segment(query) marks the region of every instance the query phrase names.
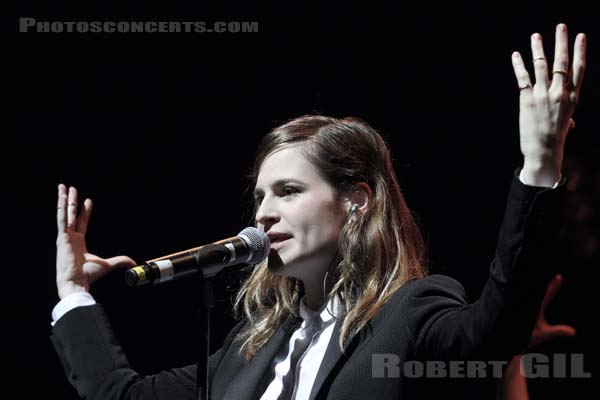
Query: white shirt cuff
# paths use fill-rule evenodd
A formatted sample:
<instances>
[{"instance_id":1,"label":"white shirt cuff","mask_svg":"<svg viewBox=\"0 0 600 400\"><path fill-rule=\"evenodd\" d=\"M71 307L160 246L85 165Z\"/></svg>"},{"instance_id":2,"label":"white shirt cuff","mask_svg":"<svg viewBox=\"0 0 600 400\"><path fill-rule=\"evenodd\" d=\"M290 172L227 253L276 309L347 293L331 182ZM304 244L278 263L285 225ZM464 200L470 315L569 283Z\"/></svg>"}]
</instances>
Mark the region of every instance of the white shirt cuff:
<instances>
[{"instance_id":1,"label":"white shirt cuff","mask_svg":"<svg viewBox=\"0 0 600 400\"><path fill-rule=\"evenodd\" d=\"M532 186L524 181L523 176L523 171L521 168L521 171L519 175L519 180L525 185ZM562 178L562 174L560 174L558 179L553 186L552 189L555 189L558 185L560 182Z\"/></svg>"},{"instance_id":2,"label":"white shirt cuff","mask_svg":"<svg viewBox=\"0 0 600 400\"><path fill-rule=\"evenodd\" d=\"M96 304L95 300L90 293L86 292L77 292L69 295L64 298L53 308L52 313L52 320L51 324L52 326L64 315L68 312L75 308L82 306L87 306Z\"/></svg>"}]
</instances>

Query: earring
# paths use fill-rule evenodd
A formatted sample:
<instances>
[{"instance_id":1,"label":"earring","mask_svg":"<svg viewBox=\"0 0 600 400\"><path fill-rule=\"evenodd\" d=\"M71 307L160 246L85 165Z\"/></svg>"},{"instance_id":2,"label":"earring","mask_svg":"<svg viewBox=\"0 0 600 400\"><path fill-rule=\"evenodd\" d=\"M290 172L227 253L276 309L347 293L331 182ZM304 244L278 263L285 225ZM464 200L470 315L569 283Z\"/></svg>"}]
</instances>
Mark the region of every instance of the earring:
<instances>
[{"instance_id":1,"label":"earring","mask_svg":"<svg viewBox=\"0 0 600 400\"><path fill-rule=\"evenodd\" d=\"M358 207L357 203L353 204L349 212L349 216L353 214L356 210Z\"/></svg>"}]
</instances>

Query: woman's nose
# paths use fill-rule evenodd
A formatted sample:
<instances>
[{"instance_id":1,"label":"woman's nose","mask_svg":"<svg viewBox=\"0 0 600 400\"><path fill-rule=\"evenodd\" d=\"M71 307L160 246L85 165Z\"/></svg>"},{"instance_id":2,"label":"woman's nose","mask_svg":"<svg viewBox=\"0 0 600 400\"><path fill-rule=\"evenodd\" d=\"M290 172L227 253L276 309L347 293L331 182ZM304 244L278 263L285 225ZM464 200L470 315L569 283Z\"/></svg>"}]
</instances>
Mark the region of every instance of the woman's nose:
<instances>
[{"instance_id":1,"label":"woman's nose","mask_svg":"<svg viewBox=\"0 0 600 400\"><path fill-rule=\"evenodd\" d=\"M265 226L272 225L273 223L278 221L280 217L278 212L276 206L273 201L271 201L266 198L264 198L261 203L257 211L256 216L256 222L261 224Z\"/></svg>"}]
</instances>

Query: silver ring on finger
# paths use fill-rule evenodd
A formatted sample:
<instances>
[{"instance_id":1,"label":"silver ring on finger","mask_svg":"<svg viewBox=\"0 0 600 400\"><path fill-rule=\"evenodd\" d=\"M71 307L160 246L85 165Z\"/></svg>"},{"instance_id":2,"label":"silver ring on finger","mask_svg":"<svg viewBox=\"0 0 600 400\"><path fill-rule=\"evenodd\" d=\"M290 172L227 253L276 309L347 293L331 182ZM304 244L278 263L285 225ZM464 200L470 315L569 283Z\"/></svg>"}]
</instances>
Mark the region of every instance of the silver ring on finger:
<instances>
[{"instance_id":1,"label":"silver ring on finger","mask_svg":"<svg viewBox=\"0 0 600 400\"><path fill-rule=\"evenodd\" d=\"M552 74L559 74L564 76L565 77L569 76L567 71L559 70L554 70L553 69Z\"/></svg>"},{"instance_id":2,"label":"silver ring on finger","mask_svg":"<svg viewBox=\"0 0 600 400\"><path fill-rule=\"evenodd\" d=\"M521 91L525 89L529 89L533 87L532 86L531 84L526 84L524 85L519 87L519 91Z\"/></svg>"},{"instance_id":3,"label":"silver ring on finger","mask_svg":"<svg viewBox=\"0 0 600 400\"><path fill-rule=\"evenodd\" d=\"M546 61L546 58L543 56L540 56L533 58L532 62L533 60L533 62L537 61L542 60Z\"/></svg>"},{"instance_id":4,"label":"silver ring on finger","mask_svg":"<svg viewBox=\"0 0 600 400\"><path fill-rule=\"evenodd\" d=\"M78 207L77 206L77 204L73 202L69 202L68 206Z\"/></svg>"}]
</instances>

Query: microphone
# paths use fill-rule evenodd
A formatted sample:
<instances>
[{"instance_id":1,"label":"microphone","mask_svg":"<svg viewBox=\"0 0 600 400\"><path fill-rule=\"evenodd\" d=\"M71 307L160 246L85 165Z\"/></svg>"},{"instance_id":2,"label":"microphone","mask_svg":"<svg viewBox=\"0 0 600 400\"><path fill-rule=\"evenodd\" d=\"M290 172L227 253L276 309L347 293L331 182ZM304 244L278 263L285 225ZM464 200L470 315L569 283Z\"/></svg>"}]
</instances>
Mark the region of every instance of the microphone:
<instances>
[{"instance_id":1,"label":"microphone","mask_svg":"<svg viewBox=\"0 0 600 400\"><path fill-rule=\"evenodd\" d=\"M125 280L128 286L138 286L148 284L156 285L165 282L200 273L205 277L212 277L225 268L240 264L253 265L263 261L269 253L270 241L265 233L254 227L247 227L236 236L221 240L214 243L190 249L147 261L143 264L126 270L125 275Z\"/></svg>"}]
</instances>

